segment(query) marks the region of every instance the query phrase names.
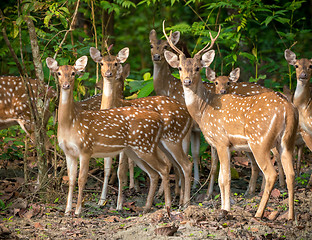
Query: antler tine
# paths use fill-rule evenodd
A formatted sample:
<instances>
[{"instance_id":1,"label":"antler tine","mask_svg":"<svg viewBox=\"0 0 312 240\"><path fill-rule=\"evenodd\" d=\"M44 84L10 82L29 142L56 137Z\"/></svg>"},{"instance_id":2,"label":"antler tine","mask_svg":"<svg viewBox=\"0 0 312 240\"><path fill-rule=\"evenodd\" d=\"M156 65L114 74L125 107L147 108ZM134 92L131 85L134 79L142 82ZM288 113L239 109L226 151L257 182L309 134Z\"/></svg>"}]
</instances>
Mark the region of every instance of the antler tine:
<instances>
[{"instance_id":1,"label":"antler tine","mask_svg":"<svg viewBox=\"0 0 312 240\"><path fill-rule=\"evenodd\" d=\"M170 36L168 37L165 31L165 19L163 22L163 32L171 48L179 54L182 55L184 55L184 53L174 45L170 39L171 39L172 31L170 31Z\"/></svg>"},{"instance_id":2,"label":"antler tine","mask_svg":"<svg viewBox=\"0 0 312 240\"><path fill-rule=\"evenodd\" d=\"M212 37L211 32L209 32L210 37L211 41L210 43L209 43L202 49L198 52L197 51L196 55L200 55L200 54L209 50L212 48L215 42L219 36L219 35L221 31L221 25L219 25L219 29L217 34L215 38ZM209 47L209 48L206 47L210 46Z\"/></svg>"}]
</instances>

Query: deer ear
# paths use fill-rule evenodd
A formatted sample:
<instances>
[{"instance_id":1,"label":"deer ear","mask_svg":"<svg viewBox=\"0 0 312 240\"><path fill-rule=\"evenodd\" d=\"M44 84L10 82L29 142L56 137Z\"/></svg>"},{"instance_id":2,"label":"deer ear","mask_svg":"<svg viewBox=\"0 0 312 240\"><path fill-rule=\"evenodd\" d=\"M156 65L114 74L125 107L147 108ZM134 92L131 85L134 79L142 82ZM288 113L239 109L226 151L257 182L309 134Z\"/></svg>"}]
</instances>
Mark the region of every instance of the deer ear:
<instances>
[{"instance_id":1,"label":"deer ear","mask_svg":"<svg viewBox=\"0 0 312 240\"><path fill-rule=\"evenodd\" d=\"M88 60L87 56L84 56L80 57L80 58L76 60L76 62L74 66L75 70L79 73L84 71L87 64Z\"/></svg>"},{"instance_id":2,"label":"deer ear","mask_svg":"<svg viewBox=\"0 0 312 240\"><path fill-rule=\"evenodd\" d=\"M126 47L122 49L118 52L117 56L117 60L121 63L124 63L127 59L129 55L129 48Z\"/></svg>"},{"instance_id":3,"label":"deer ear","mask_svg":"<svg viewBox=\"0 0 312 240\"><path fill-rule=\"evenodd\" d=\"M152 41L156 41L157 39L157 34L155 30L153 28L150 32L149 36L150 42Z\"/></svg>"},{"instance_id":4,"label":"deer ear","mask_svg":"<svg viewBox=\"0 0 312 240\"><path fill-rule=\"evenodd\" d=\"M216 79L216 75L215 71L214 71L209 67L207 67L206 70L206 78L210 81L215 81Z\"/></svg>"},{"instance_id":5,"label":"deer ear","mask_svg":"<svg viewBox=\"0 0 312 240\"><path fill-rule=\"evenodd\" d=\"M51 72L55 72L58 71L59 67L57 61L55 59L48 57L46 60L47 66L50 70Z\"/></svg>"},{"instance_id":6,"label":"deer ear","mask_svg":"<svg viewBox=\"0 0 312 240\"><path fill-rule=\"evenodd\" d=\"M122 76L124 80L125 79L129 76L130 72L130 64L125 64L123 68Z\"/></svg>"},{"instance_id":7,"label":"deer ear","mask_svg":"<svg viewBox=\"0 0 312 240\"><path fill-rule=\"evenodd\" d=\"M93 47L91 47L90 50L90 55L93 60L98 63L100 63L102 60L102 56L99 50Z\"/></svg>"},{"instance_id":8,"label":"deer ear","mask_svg":"<svg viewBox=\"0 0 312 240\"><path fill-rule=\"evenodd\" d=\"M172 35L171 37L171 41L175 46L177 44L180 38L180 32L179 31L175 31Z\"/></svg>"},{"instance_id":9,"label":"deer ear","mask_svg":"<svg viewBox=\"0 0 312 240\"><path fill-rule=\"evenodd\" d=\"M103 79L101 79L101 80L97 82L95 86L96 86L97 89L102 90L103 88Z\"/></svg>"},{"instance_id":10,"label":"deer ear","mask_svg":"<svg viewBox=\"0 0 312 240\"><path fill-rule=\"evenodd\" d=\"M211 66L209 65L213 62L215 55L215 51L213 50L211 50L207 52L202 56L202 62L201 60L202 66L202 67L206 67L204 68Z\"/></svg>"},{"instance_id":11,"label":"deer ear","mask_svg":"<svg viewBox=\"0 0 312 240\"><path fill-rule=\"evenodd\" d=\"M286 49L284 53L285 58L289 64L294 66L297 60L296 59L296 54L291 51L292 50Z\"/></svg>"},{"instance_id":12,"label":"deer ear","mask_svg":"<svg viewBox=\"0 0 312 240\"><path fill-rule=\"evenodd\" d=\"M237 82L240 76L240 68L235 68L235 69L231 71L229 76L229 80L233 82Z\"/></svg>"},{"instance_id":13,"label":"deer ear","mask_svg":"<svg viewBox=\"0 0 312 240\"><path fill-rule=\"evenodd\" d=\"M168 62L170 66L174 68L178 68L179 64L178 56L175 54L167 50L165 50L164 53L165 58L167 62Z\"/></svg>"}]
</instances>

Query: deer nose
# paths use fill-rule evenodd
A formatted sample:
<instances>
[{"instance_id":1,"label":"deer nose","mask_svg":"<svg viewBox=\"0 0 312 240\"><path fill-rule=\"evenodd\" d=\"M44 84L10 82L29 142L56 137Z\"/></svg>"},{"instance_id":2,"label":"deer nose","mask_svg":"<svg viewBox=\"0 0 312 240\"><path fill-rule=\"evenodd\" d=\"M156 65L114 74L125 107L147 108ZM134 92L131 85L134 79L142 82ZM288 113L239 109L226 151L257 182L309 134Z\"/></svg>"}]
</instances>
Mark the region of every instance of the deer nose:
<instances>
[{"instance_id":1,"label":"deer nose","mask_svg":"<svg viewBox=\"0 0 312 240\"><path fill-rule=\"evenodd\" d=\"M112 75L113 75L111 71L106 71L104 75L106 77L112 77Z\"/></svg>"},{"instance_id":2,"label":"deer nose","mask_svg":"<svg viewBox=\"0 0 312 240\"><path fill-rule=\"evenodd\" d=\"M220 90L220 94L226 94L226 90L222 89Z\"/></svg>"},{"instance_id":3,"label":"deer nose","mask_svg":"<svg viewBox=\"0 0 312 240\"><path fill-rule=\"evenodd\" d=\"M305 72L301 72L303 73L300 73L299 78L302 79L306 79L307 78L307 74Z\"/></svg>"},{"instance_id":4,"label":"deer nose","mask_svg":"<svg viewBox=\"0 0 312 240\"><path fill-rule=\"evenodd\" d=\"M160 61L160 55L158 54L154 54L153 56L153 60L156 61Z\"/></svg>"},{"instance_id":5,"label":"deer nose","mask_svg":"<svg viewBox=\"0 0 312 240\"><path fill-rule=\"evenodd\" d=\"M185 78L183 82L184 86L190 86L192 82L191 79L187 78L186 79Z\"/></svg>"},{"instance_id":6,"label":"deer nose","mask_svg":"<svg viewBox=\"0 0 312 240\"><path fill-rule=\"evenodd\" d=\"M62 86L63 90L64 88L65 90L70 88L70 84L68 83L64 83Z\"/></svg>"}]
</instances>

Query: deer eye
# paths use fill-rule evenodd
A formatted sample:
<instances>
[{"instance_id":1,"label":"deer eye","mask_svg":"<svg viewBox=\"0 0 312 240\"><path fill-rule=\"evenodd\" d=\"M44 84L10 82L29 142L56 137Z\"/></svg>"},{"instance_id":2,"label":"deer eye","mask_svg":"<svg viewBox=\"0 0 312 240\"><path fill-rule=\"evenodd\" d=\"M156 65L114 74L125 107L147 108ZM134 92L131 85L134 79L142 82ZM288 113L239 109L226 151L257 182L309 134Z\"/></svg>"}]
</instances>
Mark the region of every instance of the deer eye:
<instances>
[{"instance_id":1,"label":"deer eye","mask_svg":"<svg viewBox=\"0 0 312 240\"><path fill-rule=\"evenodd\" d=\"M227 85L230 85L230 82L227 82Z\"/></svg>"},{"instance_id":2,"label":"deer eye","mask_svg":"<svg viewBox=\"0 0 312 240\"><path fill-rule=\"evenodd\" d=\"M150 48L153 48L153 45L150 45Z\"/></svg>"},{"instance_id":3,"label":"deer eye","mask_svg":"<svg viewBox=\"0 0 312 240\"><path fill-rule=\"evenodd\" d=\"M199 67L195 67L197 68L194 70L199 71Z\"/></svg>"},{"instance_id":4,"label":"deer eye","mask_svg":"<svg viewBox=\"0 0 312 240\"><path fill-rule=\"evenodd\" d=\"M168 46L166 45L165 44L164 49L168 49Z\"/></svg>"},{"instance_id":5,"label":"deer eye","mask_svg":"<svg viewBox=\"0 0 312 240\"><path fill-rule=\"evenodd\" d=\"M312 69L312 65L310 65L309 68Z\"/></svg>"},{"instance_id":6,"label":"deer eye","mask_svg":"<svg viewBox=\"0 0 312 240\"><path fill-rule=\"evenodd\" d=\"M218 85L218 82L215 82L215 85Z\"/></svg>"},{"instance_id":7,"label":"deer eye","mask_svg":"<svg viewBox=\"0 0 312 240\"><path fill-rule=\"evenodd\" d=\"M75 72L71 72L73 73L70 75L75 76Z\"/></svg>"},{"instance_id":8,"label":"deer eye","mask_svg":"<svg viewBox=\"0 0 312 240\"><path fill-rule=\"evenodd\" d=\"M117 66L118 65L117 61L115 64L114 62L114 66Z\"/></svg>"},{"instance_id":9,"label":"deer eye","mask_svg":"<svg viewBox=\"0 0 312 240\"><path fill-rule=\"evenodd\" d=\"M104 63L100 62L100 65L103 66L103 64Z\"/></svg>"},{"instance_id":10,"label":"deer eye","mask_svg":"<svg viewBox=\"0 0 312 240\"><path fill-rule=\"evenodd\" d=\"M298 68L300 66L296 65L295 64L295 68Z\"/></svg>"},{"instance_id":11,"label":"deer eye","mask_svg":"<svg viewBox=\"0 0 312 240\"><path fill-rule=\"evenodd\" d=\"M61 73L61 72L57 72L57 73L60 77Z\"/></svg>"},{"instance_id":12,"label":"deer eye","mask_svg":"<svg viewBox=\"0 0 312 240\"><path fill-rule=\"evenodd\" d=\"M183 69L180 67L178 67L178 70L181 71Z\"/></svg>"}]
</instances>

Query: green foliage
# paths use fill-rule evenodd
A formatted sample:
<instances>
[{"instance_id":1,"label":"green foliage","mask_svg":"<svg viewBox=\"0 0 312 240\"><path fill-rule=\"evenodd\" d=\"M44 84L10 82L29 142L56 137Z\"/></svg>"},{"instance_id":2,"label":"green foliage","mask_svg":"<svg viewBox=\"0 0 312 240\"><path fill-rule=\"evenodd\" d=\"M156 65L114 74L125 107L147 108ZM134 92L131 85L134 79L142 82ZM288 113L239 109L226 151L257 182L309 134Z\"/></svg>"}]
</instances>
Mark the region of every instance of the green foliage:
<instances>
[{"instance_id":1,"label":"green foliage","mask_svg":"<svg viewBox=\"0 0 312 240\"><path fill-rule=\"evenodd\" d=\"M12 160L10 161L16 160L23 159L23 150L25 146L24 141L23 139L25 135L24 134L20 134L20 130L19 126L15 126L8 129L6 129L0 130L0 139L1 139L0 144L0 148L1 150L0 155L0 159L1 161L8 160Z\"/></svg>"}]
</instances>

